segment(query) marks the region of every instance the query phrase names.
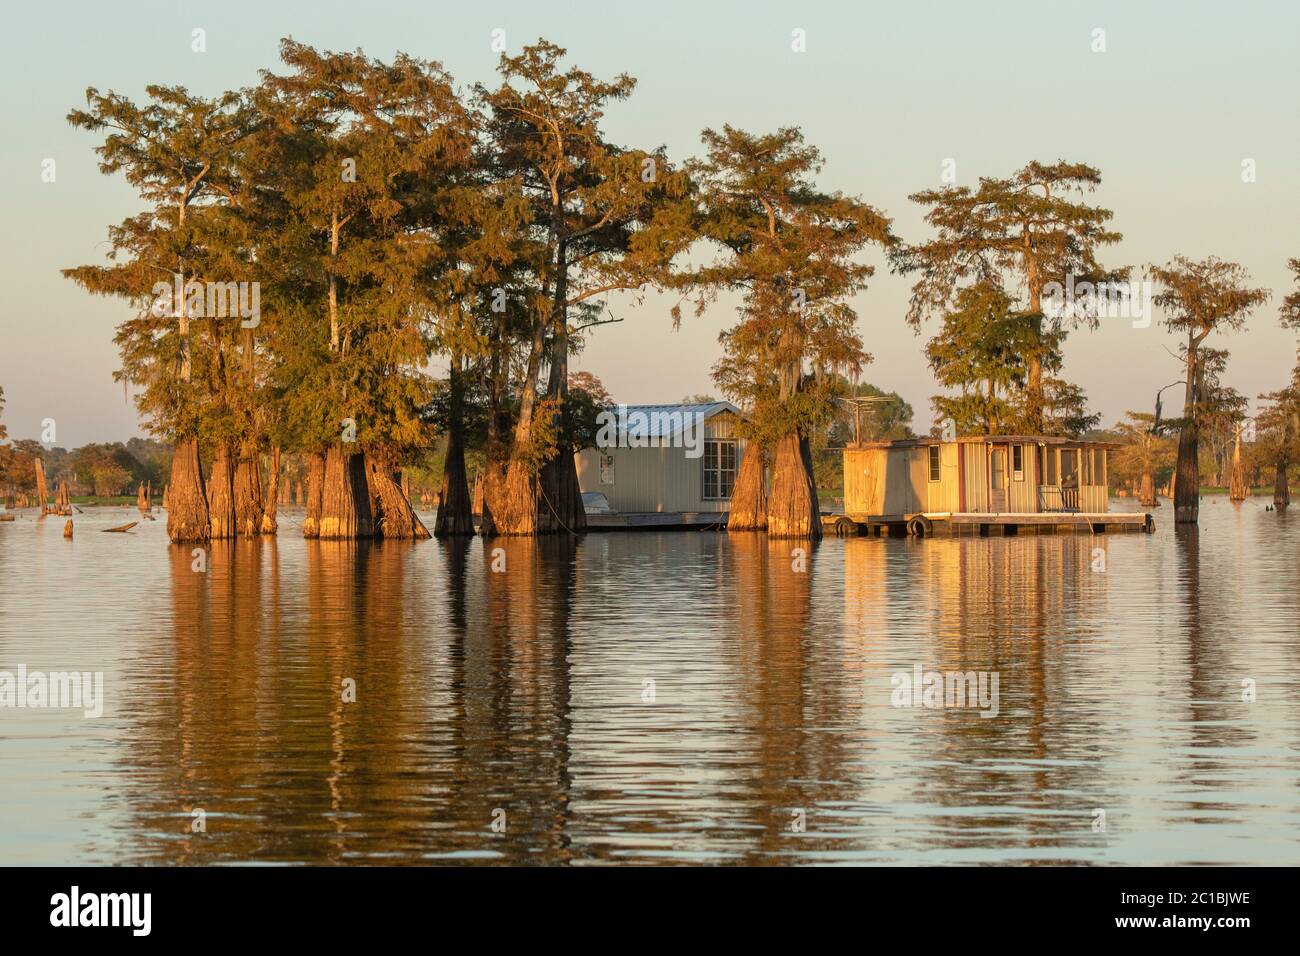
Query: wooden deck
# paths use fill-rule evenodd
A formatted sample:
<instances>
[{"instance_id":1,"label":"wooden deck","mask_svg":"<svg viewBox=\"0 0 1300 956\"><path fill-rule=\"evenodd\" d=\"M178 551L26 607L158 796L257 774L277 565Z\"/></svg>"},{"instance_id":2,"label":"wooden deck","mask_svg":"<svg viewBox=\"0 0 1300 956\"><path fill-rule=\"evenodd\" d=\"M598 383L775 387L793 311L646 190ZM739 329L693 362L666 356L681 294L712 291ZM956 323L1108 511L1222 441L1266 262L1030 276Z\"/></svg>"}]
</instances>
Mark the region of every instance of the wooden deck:
<instances>
[{"instance_id":1,"label":"wooden deck","mask_svg":"<svg viewBox=\"0 0 1300 956\"><path fill-rule=\"evenodd\" d=\"M1046 534L1067 533L1154 532L1154 519L1145 512L1127 513L1102 512L1096 513L1047 512L1035 513L986 513L918 512L909 514L885 515L847 514L822 516L824 530L829 534L846 535L867 534L877 536L931 536Z\"/></svg>"}]
</instances>

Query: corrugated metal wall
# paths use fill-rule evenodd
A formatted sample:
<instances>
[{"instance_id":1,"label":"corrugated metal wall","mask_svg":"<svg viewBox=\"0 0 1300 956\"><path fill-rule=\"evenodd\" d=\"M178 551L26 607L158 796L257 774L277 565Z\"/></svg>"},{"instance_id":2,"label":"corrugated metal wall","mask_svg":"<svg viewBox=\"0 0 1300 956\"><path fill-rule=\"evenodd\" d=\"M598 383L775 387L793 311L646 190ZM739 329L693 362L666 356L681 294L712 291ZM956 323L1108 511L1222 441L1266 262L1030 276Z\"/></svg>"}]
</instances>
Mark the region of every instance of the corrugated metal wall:
<instances>
[{"instance_id":1,"label":"corrugated metal wall","mask_svg":"<svg viewBox=\"0 0 1300 956\"><path fill-rule=\"evenodd\" d=\"M605 494L614 510L629 513L721 512L729 511L729 499L704 499L703 494L704 457L688 458L686 447L586 449L575 456L580 488L584 492L600 492ZM734 415L723 411L705 421L705 439L728 439L734 435ZM614 455L613 485L600 483L600 457L602 453ZM744 453L746 441L738 439L737 468Z\"/></svg>"},{"instance_id":2,"label":"corrugated metal wall","mask_svg":"<svg viewBox=\"0 0 1300 956\"><path fill-rule=\"evenodd\" d=\"M989 510L987 476L987 446L981 443L961 443L960 447L963 458L965 493L965 512L983 513Z\"/></svg>"}]
</instances>

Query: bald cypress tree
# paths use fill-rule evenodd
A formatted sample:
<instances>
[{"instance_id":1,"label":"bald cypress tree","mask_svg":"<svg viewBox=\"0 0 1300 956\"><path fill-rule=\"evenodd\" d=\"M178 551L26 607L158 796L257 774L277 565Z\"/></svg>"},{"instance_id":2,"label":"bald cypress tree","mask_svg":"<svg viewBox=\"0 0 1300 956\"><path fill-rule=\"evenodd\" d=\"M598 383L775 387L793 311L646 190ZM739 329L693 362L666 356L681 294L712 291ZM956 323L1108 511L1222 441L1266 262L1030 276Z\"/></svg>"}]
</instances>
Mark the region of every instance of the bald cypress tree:
<instances>
[{"instance_id":1,"label":"bald cypress tree","mask_svg":"<svg viewBox=\"0 0 1300 956\"><path fill-rule=\"evenodd\" d=\"M323 537L428 536L393 475L397 461L430 443L431 433L422 411L432 397L432 384L423 367L435 346L431 320L454 260L443 203L473 156L473 123L440 65L400 55L387 64L356 53L325 53L285 40L280 54L291 70L286 76L265 75L263 101L277 122L272 156L263 164L283 199L285 288L297 326L310 325L304 336L280 342L288 359L282 366L282 387L315 476L304 533Z\"/></svg>"},{"instance_id":2,"label":"bald cypress tree","mask_svg":"<svg viewBox=\"0 0 1300 956\"><path fill-rule=\"evenodd\" d=\"M1243 266L1211 257L1196 262L1180 255L1163 266L1151 265L1147 274L1162 288L1153 301L1165 311L1165 324L1173 333L1186 338L1179 346L1184 368L1185 396L1183 414L1180 422L1175 485L1175 523L1196 524L1199 511L1199 439L1204 428L1227 406L1217 378L1226 361L1226 351L1204 348L1211 334L1242 329L1249 314L1269 299L1269 290L1249 286L1250 276Z\"/></svg>"},{"instance_id":3,"label":"bald cypress tree","mask_svg":"<svg viewBox=\"0 0 1300 956\"><path fill-rule=\"evenodd\" d=\"M496 90L477 89L485 110L490 162L497 177L518 182L531 207L528 235L544 249L526 305L531 324L508 461L491 462L486 490L496 534L515 534L586 529L568 425L568 364L574 332L596 325L600 299L612 292L662 284L673 256L690 242L687 211L673 204L685 194L685 178L672 168L662 150L652 152L615 146L600 127L607 105L628 98L636 81L625 74L605 82L578 68L561 69L565 50L542 39L514 57L503 55L499 67L502 83Z\"/></svg>"},{"instance_id":4,"label":"bald cypress tree","mask_svg":"<svg viewBox=\"0 0 1300 956\"><path fill-rule=\"evenodd\" d=\"M226 346L237 333L239 322L200 312L204 291L192 292L192 283L233 281L230 250L225 236L232 197L235 154L256 125L244 94L230 92L211 100L193 96L181 87L148 86L149 101L141 106L116 93L88 89L86 109L70 111L68 121L75 127L105 135L97 149L103 174L122 173L149 206L145 211L110 229L111 263L66 269L63 274L92 293L125 298L137 309L137 316L119 325L116 338L124 363L115 378L142 386L137 402L155 432L168 436L174 447L168 502L168 532L173 541L202 541L215 533L198 455L201 437L220 436L228 428ZM218 537L233 533L233 521L216 524ZM194 331L204 333L205 347L196 347ZM180 295L157 292L160 281L165 288L182 290Z\"/></svg>"},{"instance_id":5,"label":"bald cypress tree","mask_svg":"<svg viewBox=\"0 0 1300 956\"><path fill-rule=\"evenodd\" d=\"M890 220L859 199L819 190L813 180L823 164L817 148L805 144L798 128L784 128L768 134L753 134L724 125L722 131L704 130L705 158L689 167L699 189L699 230L719 252L718 257L679 280L700 292L699 309L720 292L733 290L742 296L738 323L723 335L724 357L715 370L715 380L749 410L748 437L772 453L772 481L766 508L766 532L777 537L821 537L821 527L810 445L811 436L834 417L834 399L846 375L856 376L870 359L856 330L857 315L846 300L863 289L874 268L854 258L870 245L891 246ZM739 513L753 512L753 501L732 501Z\"/></svg>"},{"instance_id":6,"label":"bald cypress tree","mask_svg":"<svg viewBox=\"0 0 1300 956\"><path fill-rule=\"evenodd\" d=\"M1087 165L1061 161L1049 165L1033 161L1007 178L981 178L978 188L955 187L917 192L910 199L928 208L925 219L938 233L928 242L898 247L893 261L898 272L917 275L907 319L915 327L950 308L963 288L974 282L999 285L1010 298L1021 292L1017 307L1029 323L1030 339L1023 351L1025 381L1018 397L1025 430L1035 434L1052 432L1053 404L1063 407L1065 418L1081 409L1082 397L1077 388L1050 378L1051 367L1060 367L1060 347L1070 327L1097 325L1097 297L1073 300L1068 309L1050 308L1044 293L1055 282L1064 289L1086 282L1100 289L1127 277L1128 269L1105 270L1096 259L1102 247L1120 242L1122 235L1109 228L1112 211L1081 201L1101 183L1100 172Z\"/></svg>"}]
</instances>

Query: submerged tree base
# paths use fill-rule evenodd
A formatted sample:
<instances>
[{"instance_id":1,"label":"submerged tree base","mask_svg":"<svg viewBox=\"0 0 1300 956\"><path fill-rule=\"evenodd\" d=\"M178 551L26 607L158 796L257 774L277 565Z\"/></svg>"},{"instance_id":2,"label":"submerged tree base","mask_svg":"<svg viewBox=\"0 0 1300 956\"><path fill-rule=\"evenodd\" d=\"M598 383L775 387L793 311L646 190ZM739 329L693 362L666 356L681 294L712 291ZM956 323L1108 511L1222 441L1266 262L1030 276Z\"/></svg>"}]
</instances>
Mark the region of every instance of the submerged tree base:
<instances>
[{"instance_id":1,"label":"submerged tree base","mask_svg":"<svg viewBox=\"0 0 1300 956\"><path fill-rule=\"evenodd\" d=\"M576 469L576 463L571 448L562 446L553 457L543 466L539 481L539 504L538 527L539 533L584 533L587 528L586 516Z\"/></svg>"},{"instance_id":2,"label":"submerged tree base","mask_svg":"<svg viewBox=\"0 0 1300 956\"><path fill-rule=\"evenodd\" d=\"M789 434L777 443L774 460L772 487L768 502L767 531L769 536L775 538L800 538L817 539L823 536L816 489L812 474L811 452L807 439L797 434Z\"/></svg>"},{"instance_id":3,"label":"submerged tree base","mask_svg":"<svg viewBox=\"0 0 1300 956\"><path fill-rule=\"evenodd\" d=\"M347 454L336 444L326 453L322 486L322 502L318 537L322 539L347 539L372 537L373 532L369 489L364 456L359 453Z\"/></svg>"},{"instance_id":4,"label":"submerged tree base","mask_svg":"<svg viewBox=\"0 0 1300 956\"><path fill-rule=\"evenodd\" d=\"M207 492L211 539L216 540L228 539L236 537L237 530L234 500L234 476L228 446L218 446L208 483Z\"/></svg>"},{"instance_id":5,"label":"submerged tree base","mask_svg":"<svg viewBox=\"0 0 1300 956\"><path fill-rule=\"evenodd\" d=\"M319 452L312 452L307 455L307 485L305 499L306 514L303 523L303 537L308 538L318 538L322 511L326 454Z\"/></svg>"},{"instance_id":6,"label":"submerged tree base","mask_svg":"<svg viewBox=\"0 0 1300 956\"><path fill-rule=\"evenodd\" d=\"M444 462L443 478L433 535L440 537L474 535L473 512L473 501L470 496L464 459L463 445L460 438L459 429L453 428L449 433L447 453ZM476 481L476 491L480 490L480 484Z\"/></svg>"},{"instance_id":7,"label":"submerged tree base","mask_svg":"<svg viewBox=\"0 0 1300 956\"><path fill-rule=\"evenodd\" d=\"M210 536L210 518L199 456L197 438L187 438L177 441L173 451L171 477L164 493L169 538L174 542L206 542Z\"/></svg>"},{"instance_id":8,"label":"submerged tree base","mask_svg":"<svg viewBox=\"0 0 1300 956\"><path fill-rule=\"evenodd\" d=\"M1152 474L1148 471L1143 474L1140 487L1139 498L1139 504L1145 507L1159 507L1159 503Z\"/></svg>"},{"instance_id":9,"label":"submerged tree base","mask_svg":"<svg viewBox=\"0 0 1300 956\"><path fill-rule=\"evenodd\" d=\"M483 534L489 536L534 535L538 533L538 505L540 490L537 475L523 462L513 459L505 468L504 475L486 483L485 492Z\"/></svg>"},{"instance_id":10,"label":"submerged tree base","mask_svg":"<svg viewBox=\"0 0 1300 956\"><path fill-rule=\"evenodd\" d=\"M258 457L255 447L246 444L241 446L233 480L233 491L236 531L239 536L252 537L262 533L264 505Z\"/></svg>"},{"instance_id":11,"label":"submerged tree base","mask_svg":"<svg viewBox=\"0 0 1300 956\"><path fill-rule=\"evenodd\" d=\"M728 530L738 532L763 531L767 529L768 499L766 473L766 451L759 443L751 442L743 455L731 499L727 526Z\"/></svg>"},{"instance_id":12,"label":"submerged tree base","mask_svg":"<svg viewBox=\"0 0 1300 956\"><path fill-rule=\"evenodd\" d=\"M374 503L373 530L376 537L399 539L426 539L430 537L429 531L414 511L407 496L386 466L375 460L366 457L367 477L371 498Z\"/></svg>"}]
</instances>

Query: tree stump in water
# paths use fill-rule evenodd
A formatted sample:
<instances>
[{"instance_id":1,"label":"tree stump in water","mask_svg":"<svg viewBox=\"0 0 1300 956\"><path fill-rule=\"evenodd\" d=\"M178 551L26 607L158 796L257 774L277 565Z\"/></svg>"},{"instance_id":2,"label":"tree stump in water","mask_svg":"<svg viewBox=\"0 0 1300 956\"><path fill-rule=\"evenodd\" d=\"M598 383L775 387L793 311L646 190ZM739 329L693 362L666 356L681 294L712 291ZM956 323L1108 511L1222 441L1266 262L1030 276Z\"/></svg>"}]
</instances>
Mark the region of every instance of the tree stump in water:
<instances>
[{"instance_id":1,"label":"tree stump in water","mask_svg":"<svg viewBox=\"0 0 1300 956\"><path fill-rule=\"evenodd\" d=\"M34 467L37 490L38 503L42 517L49 513L48 496L48 492L44 467L42 459L38 456L34 458Z\"/></svg>"},{"instance_id":2,"label":"tree stump in water","mask_svg":"<svg viewBox=\"0 0 1300 956\"><path fill-rule=\"evenodd\" d=\"M1156 493L1154 479L1150 471L1145 471L1142 476L1139 497L1139 502L1142 506L1149 507L1159 507L1159 502Z\"/></svg>"},{"instance_id":3,"label":"tree stump in water","mask_svg":"<svg viewBox=\"0 0 1300 956\"><path fill-rule=\"evenodd\" d=\"M73 520L68 520L65 524L63 531L63 537L69 539L73 538L74 531Z\"/></svg>"},{"instance_id":4,"label":"tree stump in water","mask_svg":"<svg viewBox=\"0 0 1300 956\"><path fill-rule=\"evenodd\" d=\"M1230 482L1230 500L1235 502L1244 501L1249 493L1241 451L1240 433L1238 433L1234 446L1231 469Z\"/></svg>"},{"instance_id":5,"label":"tree stump in water","mask_svg":"<svg viewBox=\"0 0 1300 956\"><path fill-rule=\"evenodd\" d=\"M167 510L169 538L174 542L207 541L211 533L210 517L199 458L197 438L186 438L178 441L174 447L170 480L165 489L164 503Z\"/></svg>"},{"instance_id":6,"label":"tree stump in water","mask_svg":"<svg viewBox=\"0 0 1300 956\"><path fill-rule=\"evenodd\" d=\"M1274 504L1277 511L1283 513L1289 506L1289 492L1288 463L1279 461L1276 465L1274 484Z\"/></svg>"}]
</instances>

